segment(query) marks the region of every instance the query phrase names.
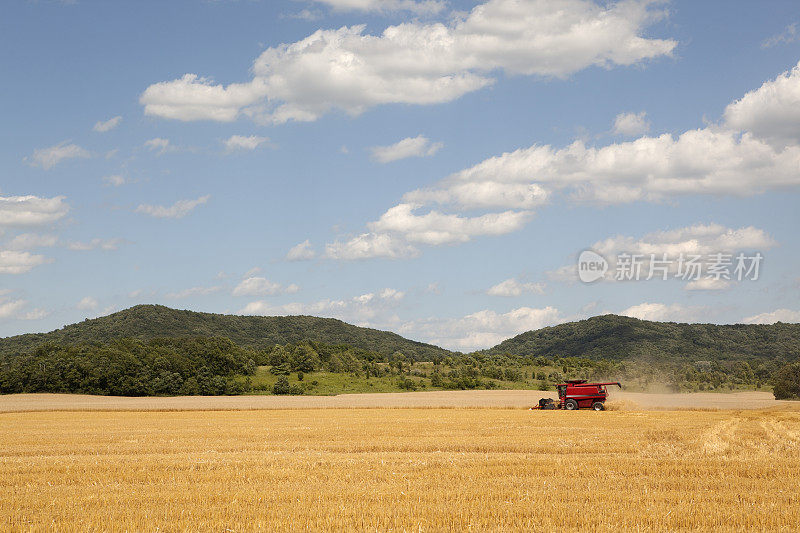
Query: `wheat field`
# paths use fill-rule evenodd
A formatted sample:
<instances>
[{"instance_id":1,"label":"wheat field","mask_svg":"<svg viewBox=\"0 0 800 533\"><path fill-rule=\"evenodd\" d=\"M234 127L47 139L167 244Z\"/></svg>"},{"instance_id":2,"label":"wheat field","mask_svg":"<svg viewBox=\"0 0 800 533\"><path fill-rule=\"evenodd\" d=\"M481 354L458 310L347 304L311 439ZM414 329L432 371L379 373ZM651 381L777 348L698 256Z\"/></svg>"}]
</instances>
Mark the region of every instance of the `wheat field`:
<instances>
[{"instance_id":1,"label":"wheat field","mask_svg":"<svg viewBox=\"0 0 800 533\"><path fill-rule=\"evenodd\" d=\"M14 531L235 531L344 530L377 531L490 531L621 530L794 531L800 522L800 412L784 409L740 411L671 411L541 412L511 409L295 409L291 410L143 412L45 412L0 414L0 529Z\"/></svg>"}]
</instances>

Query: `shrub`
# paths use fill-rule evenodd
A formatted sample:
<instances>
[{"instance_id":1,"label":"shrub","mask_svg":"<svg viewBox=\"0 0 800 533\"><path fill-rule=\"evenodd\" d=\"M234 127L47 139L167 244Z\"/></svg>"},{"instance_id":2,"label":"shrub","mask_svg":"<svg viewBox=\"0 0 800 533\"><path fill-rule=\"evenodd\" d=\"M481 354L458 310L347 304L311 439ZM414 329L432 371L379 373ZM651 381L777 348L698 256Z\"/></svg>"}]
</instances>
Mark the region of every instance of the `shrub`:
<instances>
[{"instance_id":1,"label":"shrub","mask_svg":"<svg viewBox=\"0 0 800 533\"><path fill-rule=\"evenodd\" d=\"M289 384L287 376L281 376L274 385L272 389L273 394L278 395L285 395L291 393L291 388Z\"/></svg>"},{"instance_id":2,"label":"shrub","mask_svg":"<svg viewBox=\"0 0 800 533\"><path fill-rule=\"evenodd\" d=\"M782 367L775 376L773 393L775 398L779 400L784 399L800 399L800 362L788 364Z\"/></svg>"}]
</instances>

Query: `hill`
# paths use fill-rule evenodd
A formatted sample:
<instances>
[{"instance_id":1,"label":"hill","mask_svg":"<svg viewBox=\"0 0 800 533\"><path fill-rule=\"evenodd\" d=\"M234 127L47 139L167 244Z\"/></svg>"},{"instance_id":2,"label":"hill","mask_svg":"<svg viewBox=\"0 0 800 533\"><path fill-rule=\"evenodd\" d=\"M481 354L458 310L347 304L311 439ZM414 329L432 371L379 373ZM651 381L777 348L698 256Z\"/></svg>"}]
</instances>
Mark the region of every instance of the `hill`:
<instances>
[{"instance_id":1,"label":"hill","mask_svg":"<svg viewBox=\"0 0 800 533\"><path fill-rule=\"evenodd\" d=\"M52 343L63 345L91 342L106 343L119 338L130 338L145 341L157 338L204 337L227 337L239 346L255 349L264 349L279 345L309 341L327 344L343 344L388 355L398 351L417 360L430 360L435 356L449 356L451 352L433 345L406 339L395 333L355 326L335 319L306 316L245 316L216 314L174 309L158 305L140 305L103 317L85 320L48 333L28 334L0 339L0 357L7 357L30 352L43 343Z\"/></svg>"},{"instance_id":2,"label":"hill","mask_svg":"<svg viewBox=\"0 0 800 533\"><path fill-rule=\"evenodd\" d=\"M656 322L614 315L605 315L522 333L480 353L491 355L511 354L519 356L548 357L582 357L620 361L633 359L646 361L677 362L715 361L720 362L747 361L786 361L800 359L800 324L777 323L772 325L753 325L739 324L727 325Z\"/></svg>"}]
</instances>

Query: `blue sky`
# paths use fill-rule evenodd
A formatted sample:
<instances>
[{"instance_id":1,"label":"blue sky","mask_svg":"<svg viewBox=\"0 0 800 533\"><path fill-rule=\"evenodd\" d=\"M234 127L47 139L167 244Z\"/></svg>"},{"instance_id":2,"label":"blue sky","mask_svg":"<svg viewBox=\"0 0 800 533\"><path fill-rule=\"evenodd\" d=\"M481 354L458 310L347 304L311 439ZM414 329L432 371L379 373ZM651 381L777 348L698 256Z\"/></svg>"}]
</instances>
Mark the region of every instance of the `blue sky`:
<instances>
[{"instance_id":1,"label":"blue sky","mask_svg":"<svg viewBox=\"0 0 800 533\"><path fill-rule=\"evenodd\" d=\"M108 2L5 2L0 19L2 144L0 148L0 335L44 331L146 302L217 313L327 315L461 350L481 349L522 331L609 312L650 319L718 323L800 321L800 238L797 234L800 167L800 9L795 2L654 2L375 0ZM763 254L758 279L676 279L677 256L697 254L707 269L714 253L755 255ZM650 254L669 254L668 280L617 281L619 253L641 254L647 273ZM575 262L586 248L608 258L609 272L593 284L579 281Z\"/></svg>"}]
</instances>

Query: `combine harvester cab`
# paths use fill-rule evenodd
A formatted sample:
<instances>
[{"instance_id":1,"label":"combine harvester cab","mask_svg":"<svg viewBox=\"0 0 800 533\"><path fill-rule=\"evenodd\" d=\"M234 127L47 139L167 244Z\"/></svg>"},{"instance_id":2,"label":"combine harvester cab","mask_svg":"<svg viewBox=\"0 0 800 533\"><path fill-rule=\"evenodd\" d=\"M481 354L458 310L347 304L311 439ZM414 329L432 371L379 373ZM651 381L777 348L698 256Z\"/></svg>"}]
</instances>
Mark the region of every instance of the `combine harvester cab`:
<instances>
[{"instance_id":1,"label":"combine harvester cab","mask_svg":"<svg viewBox=\"0 0 800 533\"><path fill-rule=\"evenodd\" d=\"M605 408L604 404L607 398L607 386L617 386L622 388L620 382L589 383L585 380L567 380L566 382L557 386L559 401L559 407L568 410L575 410L583 408L591 408L597 411L601 411Z\"/></svg>"}]
</instances>

